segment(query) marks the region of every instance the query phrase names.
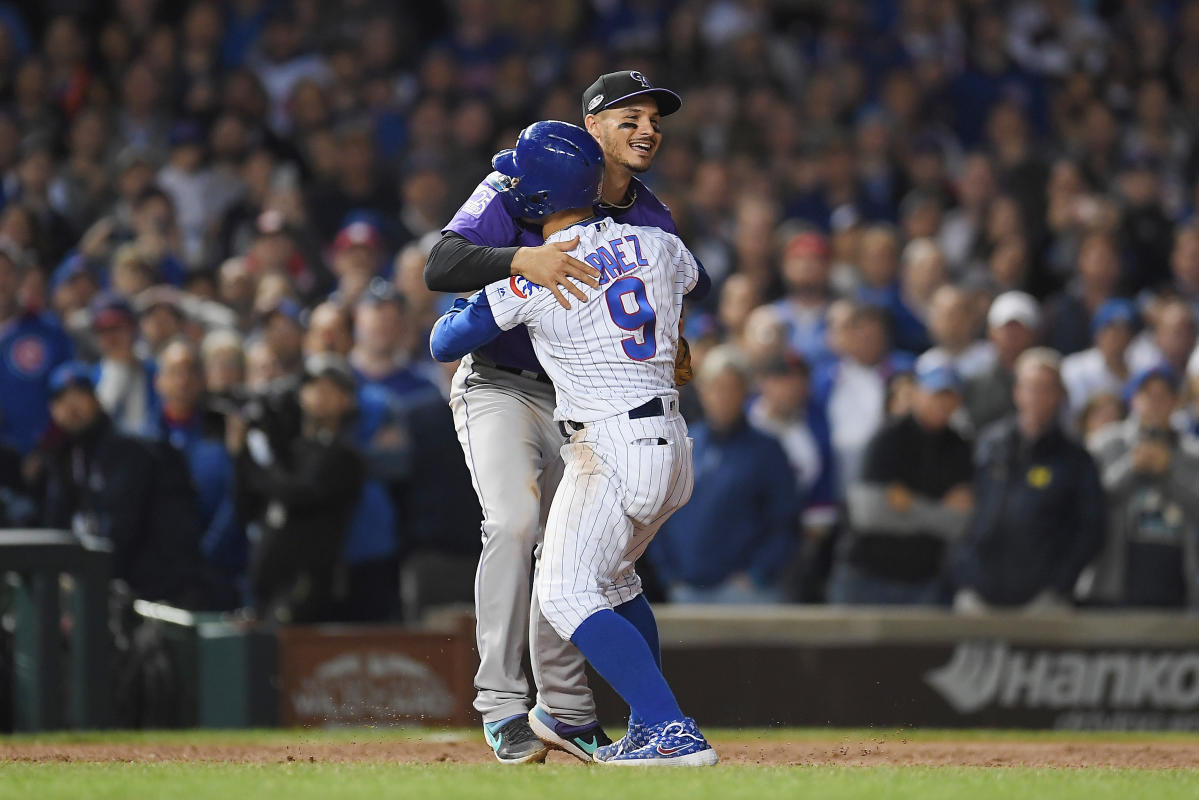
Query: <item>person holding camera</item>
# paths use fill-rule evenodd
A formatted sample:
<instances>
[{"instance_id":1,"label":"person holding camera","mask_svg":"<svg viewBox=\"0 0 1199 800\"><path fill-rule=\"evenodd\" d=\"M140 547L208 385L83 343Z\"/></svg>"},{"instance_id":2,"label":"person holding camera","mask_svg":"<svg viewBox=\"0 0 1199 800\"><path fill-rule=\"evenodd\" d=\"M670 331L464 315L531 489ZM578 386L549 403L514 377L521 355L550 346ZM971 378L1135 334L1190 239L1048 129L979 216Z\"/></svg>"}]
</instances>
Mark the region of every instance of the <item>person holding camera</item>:
<instances>
[{"instance_id":1,"label":"person holding camera","mask_svg":"<svg viewBox=\"0 0 1199 800\"><path fill-rule=\"evenodd\" d=\"M230 414L226 420L226 445L234 459L239 509L243 518L257 524L260 534L251 554L250 583L258 618L283 624L322 621L330 616L335 595L334 582L342 546L365 480L365 463L352 439L357 381L346 358L332 353L321 353L307 358L299 394L301 417L299 434L277 452L261 429L252 429L244 416Z\"/></svg>"},{"instance_id":2,"label":"person holding camera","mask_svg":"<svg viewBox=\"0 0 1199 800\"><path fill-rule=\"evenodd\" d=\"M1127 383L1124 394L1131 416L1096 433L1092 446L1107 493L1109 538L1091 573L1080 582L1081 593L1092 603L1174 608L1199 607L1199 441L1173 430L1169 421L1178 404L1180 377L1172 368L1163 364L1138 371Z\"/></svg>"}]
</instances>

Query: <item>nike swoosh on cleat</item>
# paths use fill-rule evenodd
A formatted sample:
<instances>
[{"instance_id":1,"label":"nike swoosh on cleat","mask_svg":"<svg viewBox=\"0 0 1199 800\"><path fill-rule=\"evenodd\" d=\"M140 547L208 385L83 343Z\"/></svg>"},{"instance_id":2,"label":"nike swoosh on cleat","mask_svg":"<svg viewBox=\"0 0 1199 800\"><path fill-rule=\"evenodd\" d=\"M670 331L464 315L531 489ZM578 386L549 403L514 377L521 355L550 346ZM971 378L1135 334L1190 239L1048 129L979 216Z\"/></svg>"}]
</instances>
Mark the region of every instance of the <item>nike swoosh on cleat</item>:
<instances>
[{"instance_id":1,"label":"nike swoosh on cleat","mask_svg":"<svg viewBox=\"0 0 1199 800\"><path fill-rule=\"evenodd\" d=\"M672 755L681 750L689 746L685 744L671 748L663 748L660 744L657 748L657 752L662 755L667 756Z\"/></svg>"},{"instance_id":2,"label":"nike swoosh on cleat","mask_svg":"<svg viewBox=\"0 0 1199 800\"><path fill-rule=\"evenodd\" d=\"M592 755L599 748L597 737L593 735L590 743L586 742L579 737L575 737L574 741L581 749L589 755Z\"/></svg>"}]
</instances>

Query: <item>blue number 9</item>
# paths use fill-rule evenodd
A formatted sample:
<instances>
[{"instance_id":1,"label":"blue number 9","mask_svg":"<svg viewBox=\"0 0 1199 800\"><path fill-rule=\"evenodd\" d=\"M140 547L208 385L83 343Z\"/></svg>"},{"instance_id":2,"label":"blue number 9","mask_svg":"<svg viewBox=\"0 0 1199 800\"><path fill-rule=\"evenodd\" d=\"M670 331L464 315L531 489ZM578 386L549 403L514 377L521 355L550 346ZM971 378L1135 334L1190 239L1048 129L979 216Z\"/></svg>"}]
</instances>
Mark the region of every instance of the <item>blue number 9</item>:
<instances>
[{"instance_id":1,"label":"blue number 9","mask_svg":"<svg viewBox=\"0 0 1199 800\"><path fill-rule=\"evenodd\" d=\"M639 277L629 276L616 280L605 293L606 303L613 321L620 329L640 334L624 338L621 343L625 353L631 359L639 361L649 360L656 355L656 314L649 303L643 281ZM625 298L632 298L632 302L627 302Z\"/></svg>"}]
</instances>

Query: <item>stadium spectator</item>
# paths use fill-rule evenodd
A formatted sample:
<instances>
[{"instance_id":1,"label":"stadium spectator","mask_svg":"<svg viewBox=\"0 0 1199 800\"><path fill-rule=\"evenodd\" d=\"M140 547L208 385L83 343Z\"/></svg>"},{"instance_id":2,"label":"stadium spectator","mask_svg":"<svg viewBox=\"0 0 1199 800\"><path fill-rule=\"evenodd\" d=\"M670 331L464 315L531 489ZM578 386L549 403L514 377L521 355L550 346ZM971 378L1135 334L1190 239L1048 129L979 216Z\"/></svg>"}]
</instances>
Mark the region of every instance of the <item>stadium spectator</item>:
<instances>
[{"instance_id":1,"label":"stadium spectator","mask_svg":"<svg viewBox=\"0 0 1199 800\"><path fill-rule=\"evenodd\" d=\"M53 315L29 307L23 303L22 286L31 267L26 255L10 242L0 239L0 440L24 454L35 446L50 422L48 381L54 369L72 358L73 345Z\"/></svg>"},{"instance_id":2,"label":"stadium spectator","mask_svg":"<svg viewBox=\"0 0 1199 800\"><path fill-rule=\"evenodd\" d=\"M1124 419L1126 411L1120 396L1112 393L1100 393L1091 397L1087 404L1083 407L1075 421L1080 439L1089 445L1097 435L1107 427Z\"/></svg>"},{"instance_id":3,"label":"stadium spectator","mask_svg":"<svg viewBox=\"0 0 1199 800\"><path fill-rule=\"evenodd\" d=\"M966 381L963 393L963 404L971 426L976 432L1015 411L1012 398L1015 379L1015 365L1020 355L1035 343L1041 320L1038 304L1029 294L1017 291L1009 291L1000 295L991 303L986 316L988 335L995 357L990 369Z\"/></svg>"},{"instance_id":4,"label":"stadium spectator","mask_svg":"<svg viewBox=\"0 0 1199 800\"><path fill-rule=\"evenodd\" d=\"M361 455L351 440L356 387L352 370L342 357L323 353L306 360L300 399L301 431L278 453L261 437L252 437L245 421L233 415L227 419L226 444L235 464L239 508L244 519L257 525L261 534L251 554L250 582L258 617L265 621L285 624L320 621L329 618L335 598L335 580L339 556L363 484L365 467Z\"/></svg>"},{"instance_id":5,"label":"stadium spectator","mask_svg":"<svg viewBox=\"0 0 1199 800\"><path fill-rule=\"evenodd\" d=\"M1090 344L1089 331L1093 316L1102 304L1115 296L1120 281L1120 266L1116 243L1108 233L1096 232L1087 235L1081 244L1077 260L1077 279L1062 293L1055 296L1047 303L1044 343L1065 356L1087 349Z\"/></svg>"},{"instance_id":6,"label":"stadium spectator","mask_svg":"<svg viewBox=\"0 0 1199 800\"><path fill-rule=\"evenodd\" d=\"M118 429L126 433L145 434L150 430L159 409L153 383L153 364L138 357L136 353L137 334L136 321L132 307L126 300L111 294L99 296L92 306L92 327L100 355L95 372L95 393L102 407Z\"/></svg>"},{"instance_id":7,"label":"stadium spectator","mask_svg":"<svg viewBox=\"0 0 1199 800\"><path fill-rule=\"evenodd\" d=\"M911 353L922 353L929 345L929 337L925 325L904 302L899 281L899 238L895 229L887 225L876 225L863 232L859 248L858 269L861 280L856 299L865 305L876 306L888 311L894 345L899 350Z\"/></svg>"},{"instance_id":8,"label":"stadium spectator","mask_svg":"<svg viewBox=\"0 0 1199 800\"><path fill-rule=\"evenodd\" d=\"M956 554L954 572L958 588L954 608L967 613L988 607L1068 608L1078 576L1097 554L1105 541L1104 493L1094 461L1084 448L1066 435L1059 424L1065 396L1060 374L1060 355L1046 348L1031 348L1017 361L1014 393L1015 415L996 424L983 433L976 447L974 496L975 509L967 535Z\"/></svg>"},{"instance_id":9,"label":"stadium spectator","mask_svg":"<svg viewBox=\"0 0 1199 800\"><path fill-rule=\"evenodd\" d=\"M939 365L918 369L911 411L888 423L870 440L859 479L848 487L849 536L845 540L831 579L829 601L847 604L948 604L945 555L964 532L973 505L970 446L948 423L961 404L962 379L951 366Z\"/></svg>"},{"instance_id":10,"label":"stadium spectator","mask_svg":"<svg viewBox=\"0 0 1199 800\"><path fill-rule=\"evenodd\" d=\"M790 348L804 357L810 365L821 363L829 357L826 329L827 325L826 314L832 298L830 279L829 245L824 236L814 232L796 234L786 245L783 255L781 272L786 294L777 304L788 327L788 340ZM730 282L739 276L730 276Z\"/></svg>"},{"instance_id":11,"label":"stadium spectator","mask_svg":"<svg viewBox=\"0 0 1199 800\"><path fill-rule=\"evenodd\" d=\"M187 315L182 305L182 293L170 286L156 286L146 290L135 298L135 305L138 315L139 344L144 348L144 354L152 358L157 356L166 345L176 338L183 336Z\"/></svg>"},{"instance_id":12,"label":"stadium spectator","mask_svg":"<svg viewBox=\"0 0 1199 800\"><path fill-rule=\"evenodd\" d=\"M49 454L43 521L45 527L73 530L77 535L107 538L113 546L112 576L127 583L135 596L193 609L209 607L211 598L199 551L200 527L197 502L186 465L177 451L120 433L99 404L89 368L73 361L57 367L50 379L50 413L64 437Z\"/></svg>"},{"instance_id":13,"label":"stadium spectator","mask_svg":"<svg viewBox=\"0 0 1199 800\"><path fill-rule=\"evenodd\" d=\"M838 498L844 497L845 488L858 479L865 449L870 439L883 422L888 381L893 375L911 368L911 357L890 350L887 313L882 309L869 306L848 306L842 331L834 332L840 339L832 344L834 349L844 348L839 358L824 364L813 378L814 401L823 409L829 422L832 445L837 465ZM830 311L830 327L837 325Z\"/></svg>"},{"instance_id":14,"label":"stadium spectator","mask_svg":"<svg viewBox=\"0 0 1199 800\"><path fill-rule=\"evenodd\" d=\"M337 281L337 288L330 300L351 309L364 294L371 282L379 273L384 259L382 234L372 223L362 220L352 222L340 230L334 240L332 248L332 271Z\"/></svg>"},{"instance_id":15,"label":"stadium spectator","mask_svg":"<svg viewBox=\"0 0 1199 800\"><path fill-rule=\"evenodd\" d=\"M827 422L822 409L811 401L810 371L805 361L796 356L785 356L765 363L758 372L758 396L748 406L747 419L753 427L776 438L784 448L797 480L797 489L802 500L800 557L798 585L790 587L789 598L813 599L821 596L822 573L827 549L832 540L838 512L835 494L834 462Z\"/></svg>"},{"instance_id":16,"label":"stadium spectator","mask_svg":"<svg viewBox=\"0 0 1199 800\"><path fill-rule=\"evenodd\" d=\"M972 316L969 297L962 289L951 285L945 285L936 290L931 299L929 310L929 328L934 345L920 356L916 363L917 369L931 369L936 366L950 366L962 379L969 379L990 371L995 362L994 346L989 343L975 339L976 320Z\"/></svg>"},{"instance_id":17,"label":"stadium spectator","mask_svg":"<svg viewBox=\"0 0 1199 800\"><path fill-rule=\"evenodd\" d=\"M376 280L362 296L355 309L354 316L355 343L350 353L350 360L360 381L386 389L397 398L404 398L414 395L432 396L437 394L436 387L423 375L416 371L405 348L409 339L407 335L408 311L405 307L403 297L382 280Z\"/></svg>"},{"instance_id":18,"label":"stadium spectator","mask_svg":"<svg viewBox=\"0 0 1199 800\"><path fill-rule=\"evenodd\" d=\"M207 334L203 340L201 350L204 374L204 382L210 394L219 397L228 397L245 384L245 357L242 338L235 331L224 329L216 329Z\"/></svg>"},{"instance_id":19,"label":"stadium spectator","mask_svg":"<svg viewBox=\"0 0 1199 800\"><path fill-rule=\"evenodd\" d=\"M158 357L155 384L161 410L150 430L156 437L180 451L187 462L191 481L195 489L201 528L200 550L210 565L220 597L214 597L214 602L225 609L238 607L248 559L248 543L236 512L233 464L224 445L223 417L204 404L205 391L204 372L200 352L189 341L176 340L164 348Z\"/></svg>"},{"instance_id":20,"label":"stadium spectator","mask_svg":"<svg viewBox=\"0 0 1199 800\"><path fill-rule=\"evenodd\" d=\"M1096 312L1092 325L1094 347L1066 357L1062 363L1062 378L1067 391L1070 415L1074 419L1096 394L1120 394L1129 376L1127 352L1135 334L1138 317L1135 307L1130 301L1118 298L1105 302Z\"/></svg>"},{"instance_id":21,"label":"stadium spectator","mask_svg":"<svg viewBox=\"0 0 1199 800\"><path fill-rule=\"evenodd\" d=\"M1140 371L1129 380L1124 391L1131 411L1128 419L1096 434L1089 445L1099 465L1107 494L1108 538L1092 574L1080 581L1081 594L1086 600L1107 605L1174 608L1199 606L1199 442L1172 429L1170 419L1178 404L1181 377L1166 365Z\"/></svg>"},{"instance_id":22,"label":"stadium spectator","mask_svg":"<svg viewBox=\"0 0 1199 800\"><path fill-rule=\"evenodd\" d=\"M786 593L779 581L797 550L801 503L794 474L779 441L749 425L744 410L751 377L741 355L727 346L708 353L698 379L705 420L692 428L695 483L691 502L671 516L652 543L648 553L671 602L765 603L782 601Z\"/></svg>"},{"instance_id":23,"label":"stadium spectator","mask_svg":"<svg viewBox=\"0 0 1199 800\"><path fill-rule=\"evenodd\" d=\"M1199 330L1195 309L1185 301L1174 297L1169 297L1153 305L1147 312L1150 323L1150 329L1137 338L1130 346L1128 356L1129 365L1132 370L1139 371L1164 362L1179 374L1185 373L1188 361L1195 349Z\"/></svg>"}]
</instances>

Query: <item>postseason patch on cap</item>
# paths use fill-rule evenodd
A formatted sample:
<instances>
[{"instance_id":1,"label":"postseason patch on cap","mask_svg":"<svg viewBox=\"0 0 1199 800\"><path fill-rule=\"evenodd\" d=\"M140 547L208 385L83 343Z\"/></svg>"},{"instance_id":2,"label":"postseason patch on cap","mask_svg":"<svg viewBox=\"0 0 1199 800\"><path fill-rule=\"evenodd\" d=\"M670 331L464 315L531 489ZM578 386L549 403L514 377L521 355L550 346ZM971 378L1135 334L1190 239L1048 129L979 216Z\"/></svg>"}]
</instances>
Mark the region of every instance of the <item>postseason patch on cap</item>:
<instances>
[{"instance_id":1,"label":"postseason patch on cap","mask_svg":"<svg viewBox=\"0 0 1199 800\"><path fill-rule=\"evenodd\" d=\"M604 98L604 94L601 93L592 98L588 105L588 111L593 111L600 106L603 102Z\"/></svg>"}]
</instances>

